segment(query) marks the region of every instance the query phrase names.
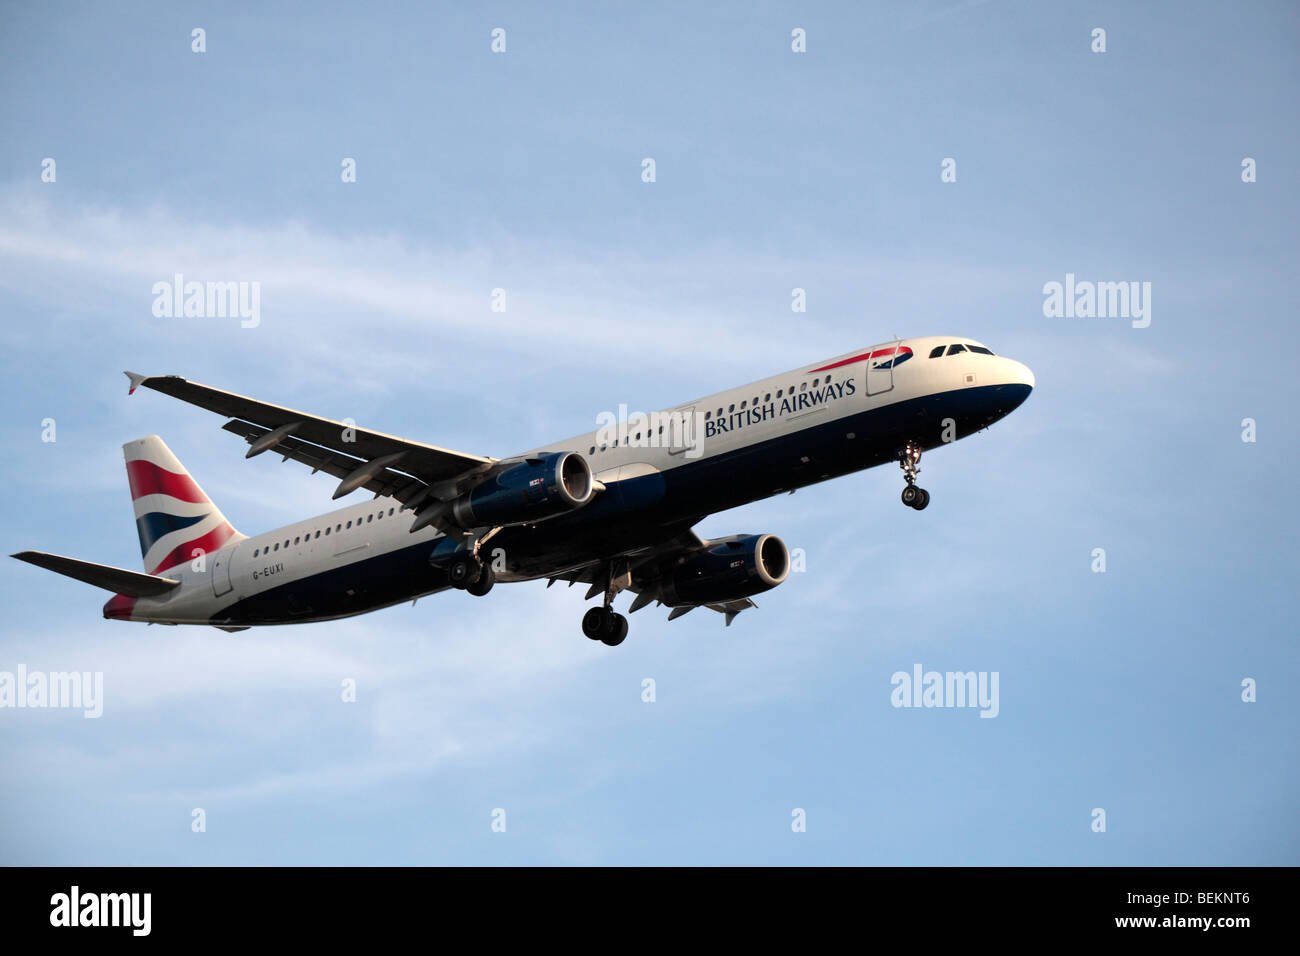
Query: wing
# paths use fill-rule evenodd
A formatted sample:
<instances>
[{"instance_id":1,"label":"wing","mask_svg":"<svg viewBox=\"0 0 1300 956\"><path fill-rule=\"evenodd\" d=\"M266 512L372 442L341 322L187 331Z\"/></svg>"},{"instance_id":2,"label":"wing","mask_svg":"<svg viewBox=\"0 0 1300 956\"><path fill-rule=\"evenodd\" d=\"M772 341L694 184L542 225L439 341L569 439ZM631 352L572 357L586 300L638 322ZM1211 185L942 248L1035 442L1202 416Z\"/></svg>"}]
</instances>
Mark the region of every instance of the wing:
<instances>
[{"instance_id":1,"label":"wing","mask_svg":"<svg viewBox=\"0 0 1300 956\"><path fill-rule=\"evenodd\" d=\"M192 382L178 376L145 376L127 371L131 393L142 386L231 418L223 427L249 442L248 458L269 450L341 479L334 495L336 499L361 487L378 495L390 495L413 508L425 502L451 498L494 470L498 459L454 451L328 419Z\"/></svg>"},{"instance_id":2,"label":"wing","mask_svg":"<svg viewBox=\"0 0 1300 956\"><path fill-rule=\"evenodd\" d=\"M659 580L665 568L671 566L678 558L709 546L693 531L686 531L657 546L646 548L608 560L594 561L551 577L548 581L547 588L557 580L567 580L570 586L579 583L590 584L585 600L604 593L608 587L616 591L627 590L637 595L628 609L629 614L659 601ZM758 606L750 598L721 603L674 606L667 619L674 620L701 606L723 613L727 627L741 611Z\"/></svg>"}]
</instances>

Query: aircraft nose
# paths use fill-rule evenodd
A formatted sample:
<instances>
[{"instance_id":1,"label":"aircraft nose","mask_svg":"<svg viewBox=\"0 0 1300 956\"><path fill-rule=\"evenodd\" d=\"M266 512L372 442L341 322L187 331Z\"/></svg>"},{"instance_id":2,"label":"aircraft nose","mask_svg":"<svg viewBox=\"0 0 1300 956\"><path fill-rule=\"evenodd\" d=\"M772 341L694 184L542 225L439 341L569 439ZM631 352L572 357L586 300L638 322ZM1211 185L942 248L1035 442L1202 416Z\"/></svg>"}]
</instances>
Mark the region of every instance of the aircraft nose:
<instances>
[{"instance_id":1,"label":"aircraft nose","mask_svg":"<svg viewBox=\"0 0 1300 956\"><path fill-rule=\"evenodd\" d=\"M999 357L1000 364L996 371L993 388L989 389L989 404L986 417L988 422L996 421L1008 415L1022 404L1028 398L1036 383L1036 379L1031 369L1023 363L1004 357Z\"/></svg>"},{"instance_id":2,"label":"aircraft nose","mask_svg":"<svg viewBox=\"0 0 1300 956\"><path fill-rule=\"evenodd\" d=\"M1027 365L1011 359L1010 363L1011 381L1015 384L1025 385L1032 390L1036 383L1035 375Z\"/></svg>"}]
</instances>

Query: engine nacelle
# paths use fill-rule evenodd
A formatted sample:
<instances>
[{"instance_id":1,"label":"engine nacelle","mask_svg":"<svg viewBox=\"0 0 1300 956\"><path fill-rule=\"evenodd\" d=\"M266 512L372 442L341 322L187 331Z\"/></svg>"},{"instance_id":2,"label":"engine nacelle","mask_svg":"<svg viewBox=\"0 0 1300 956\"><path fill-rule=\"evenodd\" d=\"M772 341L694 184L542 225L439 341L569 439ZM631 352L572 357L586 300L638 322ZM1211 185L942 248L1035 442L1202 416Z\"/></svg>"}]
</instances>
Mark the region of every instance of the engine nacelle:
<instances>
[{"instance_id":1,"label":"engine nacelle","mask_svg":"<svg viewBox=\"0 0 1300 956\"><path fill-rule=\"evenodd\" d=\"M577 509L588 503L593 496L594 481L590 466L580 454L569 452L558 452L510 467L454 501L450 510L451 519L462 528L515 525L535 522Z\"/></svg>"},{"instance_id":2,"label":"engine nacelle","mask_svg":"<svg viewBox=\"0 0 1300 956\"><path fill-rule=\"evenodd\" d=\"M788 549L779 537L769 534L739 536L708 542L706 548L669 571L661 585L660 600L667 606L710 604L742 599L768 590L782 583L789 574L790 562Z\"/></svg>"}]
</instances>

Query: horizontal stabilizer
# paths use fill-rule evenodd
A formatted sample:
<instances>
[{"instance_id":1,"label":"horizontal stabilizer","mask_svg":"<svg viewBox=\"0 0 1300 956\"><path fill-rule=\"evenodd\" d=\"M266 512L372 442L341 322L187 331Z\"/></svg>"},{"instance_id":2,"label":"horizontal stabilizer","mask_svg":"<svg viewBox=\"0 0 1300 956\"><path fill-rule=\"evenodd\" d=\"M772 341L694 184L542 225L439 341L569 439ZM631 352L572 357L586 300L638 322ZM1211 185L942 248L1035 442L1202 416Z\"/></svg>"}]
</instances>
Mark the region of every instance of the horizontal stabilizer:
<instances>
[{"instance_id":1,"label":"horizontal stabilizer","mask_svg":"<svg viewBox=\"0 0 1300 956\"><path fill-rule=\"evenodd\" d=\"M182 584L179 580L114 567L37 551L24 551L11 556L20 560L122 595L135 598L157 596L165 593Z\"/></svg>"}]
</instances>

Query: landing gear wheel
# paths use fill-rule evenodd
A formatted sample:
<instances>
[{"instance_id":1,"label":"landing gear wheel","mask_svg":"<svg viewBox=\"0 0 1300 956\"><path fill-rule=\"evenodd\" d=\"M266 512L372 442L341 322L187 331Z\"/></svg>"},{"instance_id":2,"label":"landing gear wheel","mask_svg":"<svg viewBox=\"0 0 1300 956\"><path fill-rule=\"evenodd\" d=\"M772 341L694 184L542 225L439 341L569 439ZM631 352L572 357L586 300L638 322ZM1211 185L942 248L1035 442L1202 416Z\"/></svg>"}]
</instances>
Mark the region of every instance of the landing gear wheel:
<instances>
[{"instance_id":1,"label":"landing gear wheel","mask_svg":"<svg viewBox=\"0 0 1300 956\"><path fill-rule=\"evenodd\" d=\"M622 614L610 611L608 615L609 626L607 630L601 637L602 642L608 646L617 646L623 642L628 633L628 621Z\"/></svg>"},{"instance_id":2,"label":"landing gear wheel","mask_svg":"<svg viewBox=\"0 0 1300 956\"><path fill-rule=\"evenodd\" d=\"M447 568L448 579L451 586L460 589L466 589L477 581L482 575L483 567L476 557L468 553L462 553L454 556L449 562Z\"/></svg>"},{"instance_id":3,"label":"landing gear wheel","mask_svg":"<svg viewBox=\"0 0 1300 956\"><path fill-rule=\"evenodd\" d=\"M622 643L628 632L628 622L624 616L605 606L591 607L584 615L582 622L582 628L584 635L593 640L599 640L608 646L616 646Z\"/></svg>"},{"instance_id":4,"label":"landing gear wheel","mask_svg":"<svg viewBox=\"0 0 1300 956\"><path fill-rule=\"evenodd\" d=\"M918 511L924 510L930 502L930 494L924 489L917 487L918 496L911 506Z\"/></svg>"},{"instance_id":5,"label":"landing gear wheel","mask_svg":"<svg viewBox=\"0 0 1300 956\"><path fill-rule=\"evenodd\" d=\"M907 484L903 490L901 496L902 503L907 506L917 508L917 501L924 492L919 487L912 484Z\"/></svg>"},{"instance_id":6,"label":"landing gear wheel","mask_svg":"<svg viewBox=\"0 0 1300 956\"><path fill-rule=\"evenodd\" d=\"M582 621L582 629L585 636L593 640L601 640L606 628L606 620L611 613L604 607L591 607L584 615Z\"/></svg>"},{"instance_id":7,"label":"landing gear wheel","mask_svg":"<svg viewBox=\"0 0 1300 956\"><path fill-rule=\"evenodd\" d=\"M477 579L473 582L465 587L465 590L472 595L480 597L484 596L491 590L495 583L495 573L490 565L484 565Z\"/></svg>"}]
</instances>

